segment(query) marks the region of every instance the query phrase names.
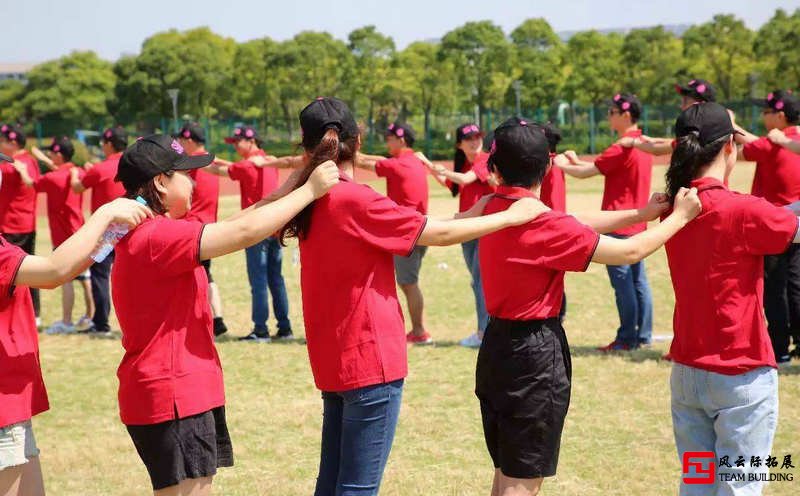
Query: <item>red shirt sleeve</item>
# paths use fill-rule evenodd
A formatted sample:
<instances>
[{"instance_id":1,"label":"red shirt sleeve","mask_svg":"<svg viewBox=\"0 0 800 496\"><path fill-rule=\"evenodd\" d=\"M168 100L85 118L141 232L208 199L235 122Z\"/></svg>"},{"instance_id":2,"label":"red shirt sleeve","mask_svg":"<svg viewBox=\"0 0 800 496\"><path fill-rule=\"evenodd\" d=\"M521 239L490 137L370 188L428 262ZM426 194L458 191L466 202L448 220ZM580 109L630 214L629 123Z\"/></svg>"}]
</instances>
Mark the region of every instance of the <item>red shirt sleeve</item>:
<instances>
[{"instance_id":1,"label":"red shirt sleeve","mask_svg":"<svg viewBox=\"0 0 800 496\"><path fill-rule=\"evenodd\" d=\"M394 201L369 189L369 193L365 198L361 198L358 205L351 206L352 215L348 220L346 227L347 231L352 235L379 249L384 250L396 255L408 256L415 246L426 224L427 218L414 209L397 205Z\"/></svg>"},{"instance_id":2,"label":"red shirt sleeve","mask_svg":"<svg viewBox=\"0 0 800 496\"><path fill-rule=\"evenodd\" d=\"M244 168L242 162L236 162L228 167L228 175L231 180L238 181L242 180L242 173L244 172Z\"/></svg>"},{"instance_id":3,"label":"red shirt sleeve","mask_svg":"<svg viewBox=\"0 0 800 496\"><path fill-rule=\"evenodd\" d=\"M606 175L624 164L624 156L625 150L621 145L613 144L604 151L594 162L595 167L604 175Z\"/></svg>"},{"instance_id":4,"label":"red shirt sleeve","mask_svg":"<svg viewBox=\"0 0 800 496\"><path fill-rule=\"evenodd\" d=\"M549 212L536 219L533 226L525 230L519 238L519 242L527 256L525 260L513 260L516 262L542 266L561 271L582 272L586 270L599 242L599 234L589 227L577 221L574 217L556 212Z\"/></svg>"},{"instance_id":5,"label":"red shirt sleeve","mask_svg":"<svg viewBox=\"0 0 800 496\"><path fill-rule=\"evenodd\" d=\"M798 218L788 209L776 206L761 198L749 197L740 210L741 217L739 224L742 230L741 239L747 253L754 255L771 255L783 253L793 241L798 229Z\"/></svg>"},{"instance_id":6,"label":"red shirt sleeve","mask_svg":"<svg viewBox=\"0 0 800 496\"><path fill-rule=\"evenodd\" d=\"M81 179L81 184L86 188L92 188L98 185L102 180L100 172L96 166L85 172L85 173Z\"/></svg>"},{"instance_id":7,"label":"red shirt sleeve","mask_svg":"<svg viewBox=\"0 0 800 496\"><path fill-rule=\"evenodd\" d=\"M14 283L19 269L23 260L27 254L22 250L4 240L0 239L0 299L5 299L10 297L14 289Z\"/></svg>"},{"instance_id":8,"label":"red shirt sleeve","mask_svg":"<svg viewBox=\"0 0 800 496\"><path fill-rule=\"evenodd\" d=\"M762 137L750 143L744 144L742 151L744 158L749 161L760 161L764 160L772 149L773 145L766 137Z\"/></svg>"},{"instance_id":9,"label":"red shirt sleeve","mask_svg":"<svg viewBox=\"0 0 800 496\"><path fill-rule=\"evenodd\" d=\"M150 257L152 262L161 268L164 275L171 276L194 270L200 263L199 255L201 237L204 225L197 221L165 219L157 229L153 229L149 240Z\"/></svg>"},{"instance_id":10,"label":"red shirt sleeve","mask_svg":"<svg viewBox=\"0 0 800 496\"><path fill-rule=\"evenodd\" d=\"M377 176L385 178L389 176L393 173L396 162L394 158L388 158L383 160L377 161L375 165L375 172Z\"/></svg>"}]
</instances>

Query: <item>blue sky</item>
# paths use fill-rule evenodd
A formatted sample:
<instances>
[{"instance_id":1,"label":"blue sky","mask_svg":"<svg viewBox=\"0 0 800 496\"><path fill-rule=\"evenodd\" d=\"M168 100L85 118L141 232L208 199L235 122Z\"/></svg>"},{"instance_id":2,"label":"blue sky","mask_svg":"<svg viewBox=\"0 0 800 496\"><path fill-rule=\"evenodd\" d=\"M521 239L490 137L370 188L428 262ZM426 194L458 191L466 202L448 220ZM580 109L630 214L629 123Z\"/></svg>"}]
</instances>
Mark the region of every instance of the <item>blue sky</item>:
<instances>
[{"instance_id":1,"label":"blue sky","mask_svg":"<svg viewBox=\"0 0 800 496\"><path fill-rule=\"evenodd\" d=\"M3 17L3 36L7 50L0 57L0 62L40 62L77 50L94 50L106 59L113 60L126 53L137 53L143 40L153 33L172 28L185 29L206 25L218 33L242 41L267 36L281 41L303 30L325 30L342 39L354 28L374 23L381 32L392 35L400 49L413 41L438 38L451 29L471 20L490 19L508 32L528 17L545 17L557 31L650 26L660 24L702 23L708 20L716 13L734 13L745 21L750 28L757 28L770 18L777 7L792 11L800 6L800 1L758 0L657 0L650 1L612 0L507 1L503 0L418 0L388 1L318 0L244 1L196 0L177 2L166 0L101 1L85 0L0 0L0 11Z\"/></svg>"}]
</instances>

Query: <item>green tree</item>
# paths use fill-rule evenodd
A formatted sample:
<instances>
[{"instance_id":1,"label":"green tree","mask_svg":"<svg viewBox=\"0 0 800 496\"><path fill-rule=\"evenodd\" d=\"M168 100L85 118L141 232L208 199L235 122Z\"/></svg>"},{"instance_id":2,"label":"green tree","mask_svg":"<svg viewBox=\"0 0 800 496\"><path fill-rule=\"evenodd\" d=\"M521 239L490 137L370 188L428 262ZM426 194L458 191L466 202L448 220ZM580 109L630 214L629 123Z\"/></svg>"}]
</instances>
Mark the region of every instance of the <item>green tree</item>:
<instances>
[{"instance_id":1,"label":"green tree","mask_svg":"<svg viewBox=\"0 0 800 496\"><path fill-rule=\"evenodd\" d=\"M566 81L564 87L564 93L570 100L585 105L595 105L608 98L621 89L624 78L621 67L620 51L622 44L622 38L615 34L604 35L596 31L592 30L578 33L571 37L567 42L565 59L569 63Z\"/></svg>"},{"instance_id":2,"label":"green tree","mask_svg":"<svg viewBox=\"0 0 800 496\"><path fill-rule=\"evenodd\" d=\"M511 39L517 51L518 66L521 70L520 80L521 84L521 93L520 97L522 106L535 108L550 105L559 98L561 88L564 82L564 76L562 68L562 53L565 46L544 18L534 18L526 20L511 32Z\"/></svg>"},{"instance_id":3,"label":"green tree","mask_svg":"<svg viewBox=\"0 0 800 496\"><path fill-rule=\"evenodd\" d=\"M25 85L22 81L10 79L0 81L0 122L16 122L25 119L25 109L23 105L23 100L25 93Z\"/></svg>"},{"instance_id":4,"label":"green tree","mask_svg":"<svg viewBox=\"0 0 800 496\"><path fill-rule=\"evenodd\" d=\"M389 75L391 68L391 60L395 52L395 45L393 39L380 33L371 25L353 30L348 36L348 48L352 55L352 63L347 79L349 83L348 91L354 113L358 111L361 101L366 102L367 110L367 123L370 134L374 133L373 119L376 105L385 104L388 91L387 87L390 82Z\"/></svg>"},{"instance_id":5,"label":"green tree","mask_svg":"<svg viewBox=\"0 0 800 496\"><path fill-rule=\"evenodd\" d=\"M800 19L800 9L796 9L792 15L788 15L783 9L777 9L773 17L758 30L754 41L753 50L759 65L760 80L763 84L761 90L768 91L779 88L785 89L797 87L800 83Z\"/></svg>"}]
</instances>

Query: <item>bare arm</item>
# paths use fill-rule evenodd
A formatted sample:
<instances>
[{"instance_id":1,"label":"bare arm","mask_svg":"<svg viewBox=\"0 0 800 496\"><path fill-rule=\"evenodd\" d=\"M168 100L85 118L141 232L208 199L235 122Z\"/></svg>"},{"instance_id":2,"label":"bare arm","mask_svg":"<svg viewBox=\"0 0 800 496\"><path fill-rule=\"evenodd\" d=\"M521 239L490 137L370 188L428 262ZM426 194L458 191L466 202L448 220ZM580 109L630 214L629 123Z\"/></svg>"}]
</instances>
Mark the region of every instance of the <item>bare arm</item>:
<instances>
[{"instance_id":1,"label":"bare arm","mask_svg":"<svg viewBox=\"0 0 800 496\"><path fill-rule=\"evenodd\" d=\"M567 174L574 177L582 179L601 174L600 170L592 163L579 160L575 152L570 150L565 152L562 154L566 161L562 160L554 160L554 164L563 170Z\"/></svg>"},{"instance_id":2,"label":"bare arm","mask_svg":"<svg viewBox=\"0 0 800 496\"><path fill-rule=\"evenodd\" d=\"M306 155L297 155L295 156L287 156L278 158L273 156L254 156L249 158L248 160L258 167L270 167L282 169L295 169L304 167L306 163Z\"/></svg>"},{"instance_id":3,"label":"bare arm","mask_svg":"<svg viewBox=\"0 0 800 496\"><path fill-rule=\"evenodd\" d=\"M626 148L634 147L635 148L650 154L658 156L671 154L673 150L672 147L672 140L667 138L652 138L643 135L639 137L624 137L617 141L618 144Z\"/></svg>"},{"instance_id":4,"label":"bare arm","mask_svg":"<svg viewBox=\"0 0 800 496\"><path fill-rule=\"evenodd\" d=\"M44 153L36 146L32 146L30 151L33 156L38 160L46 165L49 170L54 171L58 169L58 168L48 156Z\"/></svg>"},{"instance_id":5,"label":"bare arm","mask_svg":"<svg viewBox=\"0 0 800 496\"><path fill-rule=\"evenodd\" d=\"M146 207L133 200L121 198L100 207L82 227L48 256L25 256L15 279L16 285L50 289L55 288L71 280L90 266L92 262L90 256L109 224L118 223L134 227L141 223L145 218L153 216L152 212Z\"/></svg>"},{"instance_id":6,"label":"bare arm","mask_svg":"<svg viewBox=\"0 0 800 496\"><path fill-rule=\"evenodd\" d=\"M30 187L34 187L34 180L30 176L27 169L27 165L19 161L14 161L13 165L15 170L20 176L22 181L26 186Z\"/></svg>"},{"instance_id":7,"label":"bare arm","mask_svg":"<svg viewBox=\"0 0 800 496\"><path fill-rule=\"evenodd\" d=\"M354 162L354 165L359 168L373 172L376 170L376 165L379 160L384 160L386 157L381 157L358 153Z\"/></svg>"},{"instance_id":8,"label":"bare arm","mask_svg":"<svg viewBox=\"0 0 800 496\"><path fill-rule=\"evenodd\" d=\"M792 152L800 155L800 141L796 141L791 139L787 137L782 130L775 128L769 132L767 136L769 140L773 143L783 147Z\"/></svg>"},{"instance_id":9,"label":"bare arm","mask_svg":"<svg viewBox=\"0 0 800 496\"><path fill-rule=\"evenodd\" d=\"M669 208L669 200L666 194L661 193L657 193L652 195L651 199L645 207L638 209L614 211L597 211L573 214L580 222L589 226L599 233L609 233L638 223L651 221L656 219Z\"/></svg>"},{"instance_id":10,"label":"bare arm","mask_svg":"<svg viewBox=\"0 0 800 496\"><path fill-rule=\"evenodd\" d=\"M83 193L87 188L83 186L82 182L81 182L79 170L74 166L70 171L70 185L73 191L77 193Z\"/></svg>"},{"instance_id":11,"label":"bare arm","mask_svg":"<svg viewBox=\"0 0 800 496\"><path fill-rule=\"evenodd\" d=\"M221 159L217 159L208 166L204 168L205 171L215 175L225 177L229 177L229 170L230 162ZM228 165L222 165L226 163Z\"/></svg>"}]
</instances>

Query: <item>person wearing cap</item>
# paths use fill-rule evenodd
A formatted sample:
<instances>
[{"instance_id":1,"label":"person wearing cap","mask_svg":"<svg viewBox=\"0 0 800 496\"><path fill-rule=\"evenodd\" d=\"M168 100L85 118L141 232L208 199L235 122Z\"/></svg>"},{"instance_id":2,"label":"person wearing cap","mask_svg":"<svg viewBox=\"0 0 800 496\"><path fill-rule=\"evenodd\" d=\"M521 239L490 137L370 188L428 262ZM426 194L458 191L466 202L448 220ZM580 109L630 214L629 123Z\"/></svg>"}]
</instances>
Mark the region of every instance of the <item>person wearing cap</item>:
<instances>
[{"instance_id":1,"label":"person wearing cap","mask_svg":"<svg viewBox=\"0 0 800 496\"><path fill-rule=\"evenodd\" d=\"M43 496L45 492L39 456L40 452L34 432L32 418L49 409L47 394L41 371L37 330L29 287L52 289L66 283L87 269L91 261L90 256L103 232L113 223L125 224L132 228L139 224L150 212L145 207L132 200L121 199L98 210L76 233L66 240L47 257L29 255L0 236L0 358L0 439L0 487L6 496ZM0 160L8 162L10 158L0 153Z\"/></svg>"},{"instance_id":2,"label":"person wearing cap","mask_svg":"<svg viewBox=\"0 0 800 496\"><path fill-rule=\"evenodd\" d=\"M779 364L789 363L792 355L800 358L800 247L791 244L784 253L767 256L764 262L764 306L774 353ZM742 145L740 158L757 163L751 191L752 195L760 197L777 206L784 206L800 200L800 156L765 137L758 137L734 124L737 130L736 141ZM774 134L777 129L788 139L800 141L800 101L789 91L777 90L768 94L766 98L755 100L762 108L763 121L767 131ZM789 348L792 335L795 343L795 349L790 353Z\"/></svg>"},{"instance_id":3,"label":"person wearing cap","mask_svg":"<svg viewBox=\"0 0 800 496\"><path fill-rule=\"evenodd\" d=\"M681 111L685 110L692 105L705 102L716 102L716 91L713 85L707 81L702 79L693 79L684 85L678 84L675 85L675 90L681 97L680 107ZM636 137L623 137L617 142L626 147L633 147L656 156L671 154L676 144L676 140L669 138L655 138L643 135Z\"/></svg>"},{"instance_id":4,"label":"person wearing cap","mask_svg":"<svg viewBox=\"0 0 800 496\"><path fill-rule=\"evenodd\" d=\"M296 189L274 202L262 201L227 220L205 224L186 217L190 211L193 185L187 171L208 166L215 158L211 154L188 156L181 144L169 135L151 135L139 139L125 151L120 160L116 179L123 184L128 198L142 198L155 214L116 245L116 259L112 273L113 300L123 335L122 343L125 353L118 369L120 416L150 476L154 492L168 490L170 494L209 494L216 468L233 464L232 447L225 419L225 398L221 365L215 345L211 312L208 302L208 282L202 261L231 253L256 244L278 229L315 199L325 194L339 179L334 163L323 164Z\"/></svg>"},{"instance_id":5,"label":"person wearing cap","mask_svg":"<svg viewBox=\"0 0 800 496\"><path fill-rule=\"evenodd\" d=\"M297 180L301 181L327 160L333 160L339 167L339 183L326 195L295 216L281 231L281 237L297 237L299 241L303 311L310 364L316 386L323 392L323 418L320 463L315 495L351 494L356 486L360 494L377 494L392 444L400 406L404 381L408 371L406 331L396 291L393 255L409 256L416 245L441 246L463 242L508 226L528 221L547 208L533 199L521 202L508 211L489 216L477 217L485 203L481 201L471 210L447 221L427 218L415 209L401 206L367 186L352 181L353 167L361 144L359 128L347 105L337 98L318 98L301 110L302 145L308 166L298 170Z\"/></svg>"},{"instance_id":6,"label":"person wearing cap","mask_svg":"<svg viewBox=\"0 0 800 496\"><path fill-rule=\"evenodd\" d=\"M479 241L479 255L488 312L491 317L478 355L475 392L479 400L486 445L495 469L492 494L537 495L544 478L556 475L563 426L570 400L572 369L568 341L558 317L563 293L565 272L584 272L591 262L619 265L633 264L653 253L700 212L700 204L695 191L684 189L676 197L674 211L654 228L623 239L597 234L656 219L670 206L665 195L657 194L642 208L588 213L574 216L555 210L546 212L527 223L485 235ZM504 122L495 130L488 163L500 185L483 210L485 216L505 211L523 199L539 197L543 177L551 165L549 144L544 128L515 117Z\"/></svg>"},{"instance_id":7,"label":"person wearing cap","mask_svg":"<svg viewBox=\"0 0 800 496\"><path fill-rule=\"evenodd\" d=\"M293 334L289 314L289 303L282 271L282 249L277 237L271 236L245 250L248 278L251 289L251 318L254 326L251 332L239 340L258 342L267 342L271 340L267 324L269 317L269 296L272 295L272 305L277 323L276 339L293 339ZM235 164L218 158L207 170L211 173L227 177L239 183L241 192L241 208L244 210L275 191L278 186L278 168L258 166L252 160L262 157L267 157L262 148L263 142L255 129L249 126L236 127L232 135L225 138L225 142L233 145L241 160Z\"/></svg>"},{"instance_id":8,"label":"person wearing cap","mask_svg":"<svg viewBox=\"0 0 800 496\"><path fill-rule=\"evenodd\" d=\"M0 162L0 171L5 177L3 183L0 187L0 234L4 235L7 242L20 247L27 253L31 255L35 254L36 231L36 191L26 186L14 166L5 162ZM40 172L38 161L25 149L26 135L21 127L5 124L0 127L0 151L6 155L12 157L14 161L23 164L31 178L38 179ZM41 324L40 315L40 300L39 289L31 288L37 326Z\"/></svg>"},{"instance_id":9,"label":"person wearing cap","mask_svg":"<svg viewBox=\"0 0 800 496\"><path fill-rule=\"evenodd\" d=\"M219 196L219 176L208 172L204 169L194 169L187 172L194 182L192 201L192 207L186 218L193 218L203 223L217 223ZM205 147L206 140L204 128L196 122L185 123L175 137L189 156L207 154ZM205 260L203 264L209 283L209 299L214 319L214 336L220 336L228 331L224 321L221 296L218 286L214 281L211 271L211 260Z\"/></svg>"},{"instance_id":10,"label":"person wearing cap","mask_svg":"<svg viewBox=\"0 0 800 496\"><path fill-rule=\"evenodd\" d=\"M778 419L778 380L776 357L763 319L764 256L781 254L799 242L797 213L755 196L733 192L725 184L738 158L734 138L739 138L726 109L717 103L702 103L684 110L674 124L678 142L665 177L670 196L686 186L696 188L703 206L702 213L665 244L675 298L673 325L674 335L670 350L673 363L671 375L671 408L674 436L680 461L687 452L714 452L717 459L770 453ZM689 485L681 481L680 495L722 494L731 495L760 494L769 467L750 464L732 467L721 464L712 485Z\"/></svg>"},{"instance_id":11,"label":"person wearing cap","mask_svg":"<svg viewBox=\"0 0 800 496\"><path fill-rule=\"evenodd\" d=\"M124 189L121 184L115 181L119 160L128 143L128 135L122 126L115 126L104 130L100 141L105 159L99 163L93 164L88 162L84 165L85 173L81 174L79 168L72 168L70 183L73 191L80 194L88 189L92 190L90 206L93 213L103 205L123 195ZM114 259L113 252L102 261L91 266L92 293L95 306L92 324L88 332L105 334L110 332L109 317L111 306L111 300L109 290L109 279Z\"/></svg>"},{"instance_id":12,"label":"person wearing cap","mask_svg":"<svg viewBox=\"0 0 800 496\"><path fill-rule=\"evenodd\" d=\"M387 178L387 196L399 205L414 209L423 215L427 215L428 203L428 171L425 165L415 154L413 147L415 140L415 132L408 123L396 122L388 127L385 134L387 147L391 158L373 156L359 153L355 165L374 172L380 177ZM394 256L394 264L397 283L405 295L413 329L405 335L408 342L414 344L432 344L431 334L424 328L423 317L424 299L418 283L422 260L427 250L426 246L417 245L408 256Z\"/></svg>"},{"instance_id":13,"label":"person wearing cap","mask_svg":"<svg viewBox=\"0 0 800 496\"><path fill-rule=\"evenodd\" d=\"M604 178L603 210L623 210L643 207L649 198L653 160L651 156L635 148L627 148L615 143L606 149L593 163L580 161L574 151L564 152L569 163L558 162L558 166L567 174L580 179L602 174ZM632 264L607 266L608 275L614 291L620 322L615 339L608 345L597 349L601 351L627 351L651 344L653 303L643 261ZM610 127L622 138L635 138L643 134L636 123L640 116L641 104L636 96L625 93L617 93L609 103L608 115ZM617 230L612 235L623 239L646 230L646 221Z\"/></svg>"},{"instance_id":14,"label":"person wearing cap","mask_svg":"<svg viewBox=\"0 0 800 496\"><path fill-rule=\"evenodd\" d=\"M46 194L48 219L52 244L54 250L76 232L84 223L82 194L75 193L70 186L72 168L82 170L71 162L75 147L67 136L53 138L51 145L44 148L49 155L44 155L38 148L32 153L36 155L40 154L46 159L45 163L56 168L54 172L46 173L35 180L28 175L26 167L20 161L14 165L24 183L38 192ZM62 320L56 322L45 331L49 334L71 333L77 330L84 331L90 327L92 322L89 316L94 314L94 304L92 299L91 282L87 272L76 277L83 287L86 312L80 319L77 324L73 324L72 317L75 296L72 281L62 286Z\"/></svg>"},{"instance_id":15,"label":"person wearing cap","mask_svg":"<svg viewBox=\"0 0 800 496\"><path fill-rule=\"evenodd\" d=\"M484 134L476 123L467 123L456 128L456 139L454 161L454 167L452 171L440 165L432 163L424 157L420 157L430 169L437 181L449 188L453 196L459 196L459 212L466 212L475 205L480 198L494 191L487 165L488 154L482 150ZM488 320L482 288L478 258L478 240L472 240L462 244L462 251L465 262L470 273L477 318L477 327L476 331L460 341L460 345L473 348L479 348Z\"/></svg>"},{"instance_id":16,"label":"person wearing cap","mask_svg":"<svg viewBox=\"0 0 800 496\"><path fill-rule=\"evenodd\" d=\"M549 122L541 126L548 142L549 150L550 166L542 179L539 197L542 202L553 210L561 212L566 212L566 184L565 175L563 171L560 167L554 166L556 160L566 164L567 158L562 154L558 154L557 149L558 144L562 139L561 131L554 125ZM566 315L567 303L566 293L564 293L559 314L559 318L562 323Z\"/></svg>"}]
</instances>

